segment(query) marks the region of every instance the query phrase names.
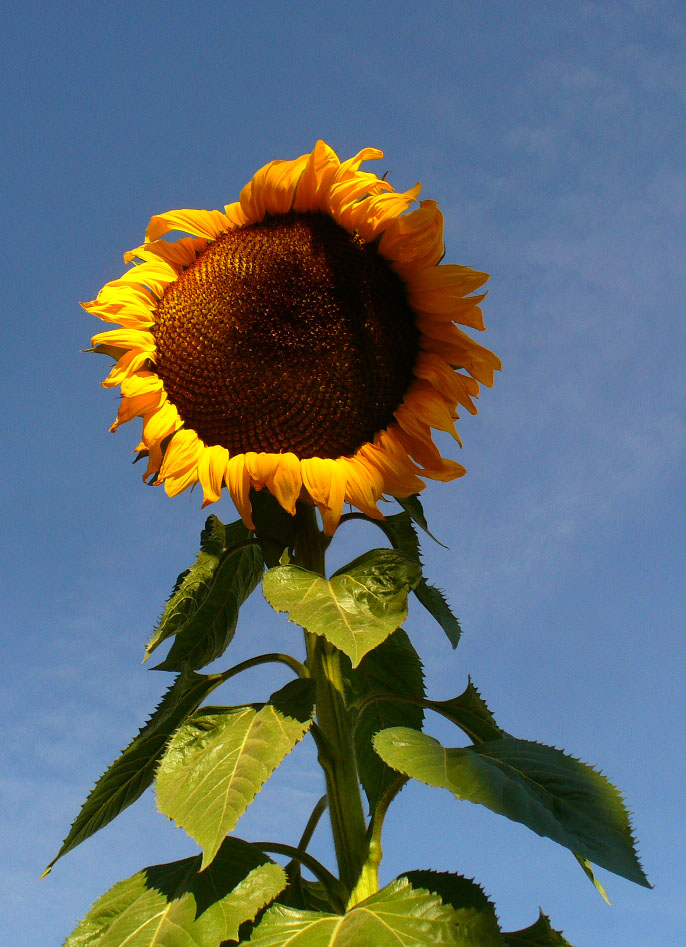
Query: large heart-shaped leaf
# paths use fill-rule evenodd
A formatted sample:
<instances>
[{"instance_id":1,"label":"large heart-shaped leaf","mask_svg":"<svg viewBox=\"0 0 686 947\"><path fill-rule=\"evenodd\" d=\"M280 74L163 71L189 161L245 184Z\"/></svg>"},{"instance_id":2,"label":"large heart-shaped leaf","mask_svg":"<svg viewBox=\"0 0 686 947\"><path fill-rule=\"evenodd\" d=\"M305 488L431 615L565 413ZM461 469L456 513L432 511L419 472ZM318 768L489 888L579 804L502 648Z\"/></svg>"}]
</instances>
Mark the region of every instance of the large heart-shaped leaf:
<instances>
[{"instance_id":1,"label":"large heart-shaped leaf","mask_svg":"<svg viewBox=\"0 0 686 947\"><path fill-rule=\"evenodd\" d=\"M438 947L459 947L463 943L458 938L455 910L450 906L443 904L441 898L421 888L415 889L406 878L399 878L381 891L357 905L343 916L295 909L277 904L268 909L249 940L250 947L364 947L395 947L426 944Z\"/></svg>"},{"instance_id":2,"label":"large heart-shaped leaf","mask_svg":"<svg viewBox=\"0 0 686 947\"><path fill-rule=\"evenodd\" d=\"M289 618L310 632L324 637L348 656L355 668L367 653L376 647L398 628L407 616L407 593L421 580L421 572L416 563L402 553L387 549L377 549L371 551L339 570L329 580L295 565L279 566L269 570L263 578L263 590L268 601L277 611L288 612Z\"/></svg>"},{"instance_id":3,"label":"large heart-shaped leaf","mask_svg":"<svg viewBox=\"0 0 686 947\"><path fill-rule=\"evenodd\" d=\"M283 889L286 883L285 871L252 845L237 838L228 838L223 843L212 865L200 874L200 856L146 868L114 886L98 900L67 940L64 947L154 947L218 947L224 940L237 938L240 925L251 919Z\"/></svg>"},{"instance_id":4,"label":"large heart-shaped leaf","mask_svg":"<svg viewBox=\"0 0 686 947\"><path fill-rule=\"evenodd\" d=\"M234 708L207 707L198 713L177 731L161 761L156 780L158 808L183 828L204 849L202 868L211 863L226 834L231 832L264 783L306 732L311 723L314 684L309 680L299 680L287 685L260 708L249 706Z\"/></svg>"},{"instance_id":5,"label":"large heart-shaped leaf","mask_svg":"<svg viewBox=\"0 0 686 947\"><path fill-rule=\"evenodd\" d=\"M434 738L414 730L397 727L378 733L374 742L376 750L390 766L429 785L448 789L459 798L481 804L548 837L594 863L644 886L650 886L638 860L627 812L619 793L606 778L587 765L556 749L533 742L507 737L463 748L445 748Z\"/></svg>"}]
</instances>

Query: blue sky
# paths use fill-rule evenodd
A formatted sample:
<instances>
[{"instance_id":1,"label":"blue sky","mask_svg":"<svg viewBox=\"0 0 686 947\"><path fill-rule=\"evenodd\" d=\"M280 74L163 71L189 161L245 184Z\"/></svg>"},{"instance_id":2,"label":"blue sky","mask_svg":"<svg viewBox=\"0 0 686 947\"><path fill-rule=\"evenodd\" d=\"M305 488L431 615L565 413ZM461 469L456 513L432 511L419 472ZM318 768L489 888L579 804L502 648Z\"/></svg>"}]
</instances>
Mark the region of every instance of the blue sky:
<instances>
[{"instance_id":1,"label":"blue sky","mask_svg":"<svg viewBox=\"0 0 686 947\"><path fill-rule=\"evenodd\" d=\"M167 685L167 677L141 668L142 647L177 574L193 558L204 517L198 492L169 501L162 491L145 488L129 460L138 435L132 424L109 436L118 396L99 387L105 360L79 353L99 326L76 305L122 271L122 252L140 243L150 215L176 207L223 207L271 157L296 157L323 137L344 158L371 144L387 152L379 167L400 191L422 180L424 197L438 199L446 217L447 260L490 271L486 341L503 359L504 371L481 397L479 417L461 419L465 479L424 493L425 509L450 551L425 545L427 572L447 590L466 631L456 654L415 607L406 625L425 660L432 696L452 697L472 675L504 727L518 736L555 744L598 766L627 794L652 892L599 871L614 906L606 907L565 850L479 808L425 787L406 788L388 820L384 879L409 868L433 867L475 876L495 901L506 930L531 924L540 904L577 947L676 947L684 943L683 855L683 485L684 433L683 235L684 9L679 1L359 3L67 3L50 8L32 1L5 11L4 172L4 294L5 530L1 797L3 941L16 947L59 944L100 893L143 866L184 857L195 845L157 813L149 793L108 828L65 857L47 880L37 883L92 784L138 729ZM237 834L293 840L319 792L311 749L302 745L249 811ZM269 614L258 593L243 617L228 663L265 650L297 647L294 626ZM258 699L283 681L252 671L224 700ZM342 562L378 540L371 531L347 527L336 555ZM235 513L226 499L215 510L227 522ZM331 857L323 831L316 851ZM437 724L433 733L458 743Z\"/></svg>"}]
</instances>

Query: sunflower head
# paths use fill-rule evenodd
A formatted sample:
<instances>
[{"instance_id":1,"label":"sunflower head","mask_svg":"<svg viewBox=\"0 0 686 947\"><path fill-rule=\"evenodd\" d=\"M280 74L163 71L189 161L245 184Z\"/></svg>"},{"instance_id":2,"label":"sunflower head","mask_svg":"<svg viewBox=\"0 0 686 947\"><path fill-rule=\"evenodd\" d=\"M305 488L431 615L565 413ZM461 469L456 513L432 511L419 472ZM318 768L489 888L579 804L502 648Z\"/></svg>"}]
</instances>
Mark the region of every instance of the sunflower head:
<instances>
[{"instance_id":1,"label":"sunflower head","mask_svg":"<svg viewBox=\"0 0 686 947\"><path fill-rule=\"evenodd\" d=\"M290 161L273 161L260 170L225 211L176 210L151 218L144 245L124 255L135 266L107 285L84 309L119 327L93 336L93 349L116 359L104 387L121 386L121 403L112 430L138 416L144 421L139 453L148 459L145 478L164 485L170 497L200 481L205 505L217 501L226 485L247 527L253 528L249 489L268 489L291 515L299 498L309 499L320 509L327 534L333 534L346 501L377 519L382 495L405 497L424 489L423 479L449 480L464 474L464 467L441 456L432 439L432 428L448 431L459 441L454 423L459 404L473 414L480 383L491 385L500 360L454 324L483 329L479 295L471 295L488 277L467 267L439 263L443 255L443 218L435 202L423 201L413 211L421 186L397 194L386 180L359 169L363 161L383 156L379 150L365 149L345 163L321 140L311 153ZM191 234L174 242L160 238L172 230Z\"/></svg>"}]
</instances>

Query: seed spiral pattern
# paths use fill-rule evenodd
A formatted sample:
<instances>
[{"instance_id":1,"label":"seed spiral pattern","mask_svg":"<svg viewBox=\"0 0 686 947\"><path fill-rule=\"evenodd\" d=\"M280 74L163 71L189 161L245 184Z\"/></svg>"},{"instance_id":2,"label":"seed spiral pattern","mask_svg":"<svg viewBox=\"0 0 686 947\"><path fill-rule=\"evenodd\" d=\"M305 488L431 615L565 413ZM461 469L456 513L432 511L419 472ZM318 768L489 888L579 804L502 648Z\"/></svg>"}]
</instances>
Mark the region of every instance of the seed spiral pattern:
<instances>
[{"instance_id":1,"label":"seed spiral pattern","mask_svg":"<svg viewBox=\"0 0 686 947\"><path fill-rule=\"evenodd\" d=\"M155 313L155 370L183 421L208 445L222 445L231 453L292 451L300 458L349 456L389 425L411 382L419 348L419 335L402 280L375 249L322 213L290 212L221 234L164 292Z\"/></svg>"}]
</instances>

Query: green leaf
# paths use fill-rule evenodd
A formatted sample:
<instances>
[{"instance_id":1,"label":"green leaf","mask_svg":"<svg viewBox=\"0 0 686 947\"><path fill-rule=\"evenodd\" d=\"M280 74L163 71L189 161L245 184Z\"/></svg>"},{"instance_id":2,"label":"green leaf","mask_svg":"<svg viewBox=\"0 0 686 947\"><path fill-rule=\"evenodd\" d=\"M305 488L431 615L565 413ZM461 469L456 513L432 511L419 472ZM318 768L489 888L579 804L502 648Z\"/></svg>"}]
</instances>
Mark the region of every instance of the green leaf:
<instances>
[{"instance_id":1,"label":"green leaf","mask_svg":"<svg viewBox=\"0 0 686 947\"><path fill-rule=\"evenodd\" d=\"M215 677L200 675L186 668L169 689L152 715L136 736L100 778L88 796L57 855L46 869L46 874L59 858L109 823L122 811L138 799L152 782L156 765L169 739L176 730L200 705L205 698L219 682Z\"/></svg>"},{"instance_id":2,"label":"green leaf","mask_svg":"<svg viewBox=\"0 0 686 947\"><path fill-rule=\"evenodd\" d=\"M321 635L347 655L355 668L367 653L376 647L401 625L407 614L407 598L409 590L420 580L420 569L405 554L387 549L374 549L340 569L328 580L299 566L285 565L272 568L264 575L263 588L266 599L276 611L288 612L289 618L310 632Z\"/></svg>"},{"instance_id":3,"label":"green leaf","mask_svg":"<svg viewBox=\"0 0 686 947\"><path fill-rule=\"evenodd\" d=\"M439 896L445 905L450 905L455 910L457 927L457 943L464 947L505 947L498 923L494 905L487 897L480 886L473 881L457 874L422 870L408 872L404 875L415 889L421 888Z\"/></svg>"},{"instance_id":4,"label":"green leaf","mask_svg":"<svg viewBox=\"0 0 686 947\"><path fill-rule=\"evenodd\" d=\"M457 938L456 913L452 907L444 905L439 897L425 890L413 888L406 878L399 878L373 896L358 904L343 916L295 909L277 903L267 910L248 943L252 947L401 947L413 947L425 944L437 947L452 947L463 943Z\"/></svg>"},{"instance_id":5,"label":"green leaf","mask_svg":"<svg viewBox=\"0 0 686 947\"><path fill-rule=\"evenodd\" d=\"M459 622L452 612L441 590L434 586L428 584L423 576L413 591L418 599L442 628L454 648L458 645L461 629ZM387 517L378 523L395 549L403 552L422 569L421 552L418 538L409 513L405 512Z\"/></svg>"},{"instance_id":6,"label":"green leaf","mask_svg":"<svg viewBox=\"0 0 686 947\"><path fill-rule=\"evenodd\" d=\"M417 494L404 498L395 498L398 503L417 525L432 539L444 548L448 548L435 537L429 530L428 525L419 496Z\"/></svg>"},{"instance_id":7,"label":"green leaf","mask_svg":"<svg viewBox=\"0 0 686 947\"><path fill-rule=\"evenodd\" d=\"M628 815L619 793L606 778L587 765L552 747L508 737L464 748L445 748L430 736L405 728L393 728L376 735L375 749L390 766L429 785L448 789L459 798L480 804L528 827L538 834L550 838L596 864L639 884L650 887L636 856Z\"/></svg>"},{"instance_id":8,"label":"green leaf","mask_svg":"<svg viewBox=\"0 0 686 947\"><path fill-rule=\"evenodd\" d=\"M427 706L437 711L460 727L470 738L475 744L499 739L507 734L498 726L490 710L477 689L472 683L470 679L464 692L457 697L444 701L426 701Z\"/></svg>"},{"instance_id":9,"label":"green leaf","mask_svg":"<svg viewBox=\"0 0 686 947\"><path fill-rule=\"evenodd\" d=\"M64 947L171 947L217 947L225 938L237 939L241 923L250 920L282 890L286 882L284 869L251 845L237 838L227 838L223 843L212 865L200 875L201 856L146 868L124 881L118 883L99 899L67 940Z\"/></svg>"},{"instance_id":10,"label":"green leaf","mask_svg":"<svg viewBox=\"0 0 686 947\"><path fill-rule=\"evenodd\" d=\"M266 564L270 568L279 564L284 549L291 549L295 546L298 529L298 520L284 509L273 495L266 489L259 491L253 489L249 492L255 529L255 534L260 542Z\"/></svg>"},{"instance_id":11,"label":"green leaf","mask_svg":"<svg viewBox=\"0 0 686 947\"><path fill-rule=\"evenodd\" d=\"M326 890L321 882L303 879L299 871L297 877L279 896L277 900L281 904L299 909L321 912L332 912L333 909Z\"/></svg>"},{"instance_id":12,"label":"green leaf","mask_svg":"<svg viewBox=\"0 0 686 947\"><path fill-rule=\"evenodd\" d=\"M214 516L210 516L201 535L201 550L193 566L180 575L155 631L146 648L146 658L168 637L175 636L175 641L167 657L156 669L167 670L180 670L186 663L196 669L202 667L222 654L234 636L240 607L257 585L263 572L262 555L258 544L242 545L253 536L240 521L225 526Z\"/></svg>"},{"instance_id":13,"label":"green leaf","mask_svg":"<svg viewBox=\"0 0 686 947\"><path fill-rule=\"evenodd\" d=\"M309 680L298 680L289 683L259 709L253 706L233 708L205 707L175 733L160 764L156 778L157 800L159 810L180 825L204 849L202 868L211 863L226 834L231 832L264 783L310 727L315 685Z\"/></svg>"},{"instance_id":14,"label":"green leaf","mask_svg":"<svg viewBox=\"0 0 686 947\"><path fill-rule=\"evenodd\" d=\"M574 947L571 943L563 937L561 932L555 931L550 924L549 919L540 911L538 920L531 926L516 932L503 933L505 947Z\"/></svg>"},{"instance_id":15,"label":"green leaf","mask_svg":"<svg viewBox=\"0 0 686 947\"><path fill-rule=\"evenodd\" d=\"M357 668L346 667L344 674L347 691L351 700L361 700L373 693L399 694L424 699L424 681L422 664L406 633L400 629L364 657ZM368 705L361 711L355 725L354 736L359 775L369 803L370 811L374 810L384 792L397 780L397 773L383 762L373 748L372 738L378 731L395 726L407 726L421 730L424 714L421 706L401 701L380 700Z\"/></svg>"}]
</instances>

